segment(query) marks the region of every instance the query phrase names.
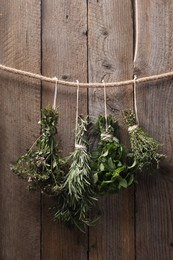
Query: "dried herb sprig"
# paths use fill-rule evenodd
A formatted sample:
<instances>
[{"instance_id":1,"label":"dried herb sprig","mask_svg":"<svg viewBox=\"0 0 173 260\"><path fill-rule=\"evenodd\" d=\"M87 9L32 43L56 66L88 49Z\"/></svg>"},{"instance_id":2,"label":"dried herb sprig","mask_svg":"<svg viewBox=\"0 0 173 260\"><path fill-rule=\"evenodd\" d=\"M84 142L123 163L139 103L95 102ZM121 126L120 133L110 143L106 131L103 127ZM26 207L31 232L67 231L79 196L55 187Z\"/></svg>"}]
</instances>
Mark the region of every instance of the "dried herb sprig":
<instances>
[{"instance_id":1,"label":"dried herb sprig","mask_svg":"<svg viewBox=\"0 0 173 260\"><path fill-rule=\"evenodd\" d=\"M66 226L71 227L77 227L80 231L85 233L87 229L88 226L94 226L97 222L98 218L92 219L89 216L90 209L93 207L93 202L92 205L84 199L80 201L76 201L75 205L71 203L68 193L64 191L57 196L55 205L54 206L51 210L51 211L54 215L54 219L55 221L64 223Z\"/></svg>"},{"instance_id":2,"label":"dried herb sprig","mask_svg":"<svg viewBox=\"0 0 173 260\"><path fill-rule=\"evenodd\" d=\"M159 163L161 159L165 157L165 155L160 153L159 152L159 148L162 146L158 142L141 128L137 125L136 119L134 113L130 111L124 111L124 115L125 121L128 127L128 130L130 135L130 139L131 149L134 155L134 157L137 162L138 169L141 171L144 169L146 170L147 169L151 171L159 167Z\"/></svg>"},{"instance_id":3,"label":"dried herb sprig","mask_svg":"<svg viewBox=\"0 0 173 260\"><path fill-rule=\"evenodd\" d=\"M108 126L106 130L106 120L104 116L99 116L96 126L99 134L100 134L100 140L97 149L92 153L93 163L93 167L95 183L97 192L101 194L113 193L121 189L127 188L135 182L135 169L136 163L130 155L126 152L125 147L121 144L119 140L116 136L118 127L117 122L113 120L111 114L107 119L107 124Z\"/></svg>"},{"instance_id":4,"label":"dried herb sprig","mask_svg":"<svg viewBox=\"0 0 173 260\"><path fill-rule=\"evenodd\" d=\"M42 132L41 136L37 139L35 143L24 155L19 158L12 168L12 171L22 178L27 179L29 184L28 186L29 190L40 190L45 193L49 195L57 195L62 188L64 177L64 170L65 164L63 160L59 156L58 145L56 139L55 141L55 136L57 132L57 124L59 116L58 112L51 107L47 107L42 110L42 117L40 123L42 128Z\"/></svg>"},{"instance_id":5,"label":"dried herb sprig","mask_svg":"<svg viewBox=\"0 0 173 260\"><path fill-rule=\"evenodd\" d=\"M69 225L74 225L78 227L81 231L85 231L86 226L93 225L95 221L89 218L89 211L95 204L97 200L96 195L94 191L93 177L90 169L91 161L90 156L87 151L88 146L87 127L87 119L80 118L80 122L77 127L75 138L75 149L73 153L69 157L67 161L69 163L71 163L70 169L66 177L64 185L64 189L61 195L57 198L57 202L54 208L55 219L59 221L63 222Z\"/></svg>"}]
</instances>

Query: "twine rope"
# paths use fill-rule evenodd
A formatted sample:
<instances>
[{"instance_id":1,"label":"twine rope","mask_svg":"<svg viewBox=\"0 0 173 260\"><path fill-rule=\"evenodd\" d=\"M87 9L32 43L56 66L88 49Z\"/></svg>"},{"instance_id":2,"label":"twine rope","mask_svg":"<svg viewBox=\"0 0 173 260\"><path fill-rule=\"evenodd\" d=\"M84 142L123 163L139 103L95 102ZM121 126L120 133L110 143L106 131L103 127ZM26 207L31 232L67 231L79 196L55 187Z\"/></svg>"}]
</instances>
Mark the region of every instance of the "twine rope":
<instances>
[{"instance_id":1,"label":"twine rope","mask_svg":"<svg viewBox=\"0 0 173 260\"><path fill-rule=\"evenodd\" d=\"M77 95L76 99L77 97L76 102L76 131L77 133L78 124L79 110L79 82L77 79L76 83L77 81Z\"/></svg>"},{"instance_id":2,"label":"twine rope","mask_svg":"<svg viewBox=\"0 0 173 260\"><path fill-rule=\"evenodd\" d=\"M137 107L137 82L136 84L137 77L138 76L134 75L134 106L135 114L137 125L139 124L138 110Z\"/></svg>"},{"instance_id":3,"label":"twine rope","mask_svg":"<svg viewBox=\"0 0 173 260\"><path fill-rule=\"evenodd\" d=\"M57 94L58 84L57 85L58 80L57 77L54 77L55 81L55 89L54 94L53 107L54 111L56 108Z\"/></svg>"},{"instance_id":4,"label":"twine rope","mask_svg":"<svg viewBox=\"0 0 173 260\"><path fill-rule=\"evenodd\" d=\"M77 131L78 122L79 112L79 80L76 80L77 84L77 89L76 102L76 133Z\"/></svg>"},{"instance_id":5,"label":"twine rope","mask_svg":"<svg viewBox=\"0 0 173 260\"><path fill-rule=\"evenodd\" d=\"M128 132L131 133L136 129L139 127L136 123L135 125L131 126L128 128Z\"/></svg>"},{"instance_id":6,"label":"twine rope","mask_svg":"<svg viewBox=\"0 0 173 260\"><path fill-rule=\"evenodd\" d=\"M135 0L135 35L136 33L135 42L135 48L134 59L134 63L136 60L138 51L139 41L139 21L138 23L139 19L138 20L139 13L138 0Z\"/></svg>"},{"instance_id":7,"label":"twine rope","mask_svg":"<svg viewBox=\"0 0 173 260\"><path fill-rule=\"evenodd\" d=\"M78 149L86 151L87 149L87 147L85 145L75 144L75 148Z\"/></svg>"},{"instance_id":8,"label":"twine rope","mask_svg":"<svg viewBox=\"0 0 173 260\"><path fill-rule=\"evenodd\" d=\"M76 103L76 129L75 127L76 131L76 135L77 134L78 124L79 110L79 82L77 79L76 83L77 81L77 95L76 100L77 98ZM75 147L76 149L80 149L86 151L87 149L88 148L84 145L83 145L76 143L76 137L75 140Z\"/></svg>"},{"instance_id":9,"label":"twine rope","mask_svg":"<svg viewBox=\"0 0 173 260\"><path fill-rule=\"evenodd\" d=\"M106 85L104 80L102 80L102 82L104 85L104 104L105 114L106 128L106 133L108 129L107 115L107 106L106 93Z\"/></svg>"},{"instance_id":10,"label":"twine rope","mask_svg":"<svg viewBox=\"0 0 173 260\"><path fill-rule=\"evenodd\" d=\"M102 133L101 136L102 141L103 140L106 140L112 138L112 134L108 133L104 132L106 133Z\"/></svg>"},{"instance_id":11,"label":"twine rope","mask_svg":"<svg viewBox=\"0 0 173 260\"><path fill-rule=\"evenodd\" d=\"M54 83L56 83L56 82L55 78L47 77L42 75L29 72L13 68L0 64L0 70L27 77L40 80L47 82ZM169 71L171 72L162 73L162 74L155 75L139 78L136 81L137 84L142 83L154 81L162 79L165 79L173 77L173 71ZM132 84L134 83L134 79L130 79L130 80L121 81L105 83L106 87L120 87ZM102 83L96 82L98 83L81 83L79 84L80 88L104 88L104 84ZM71 87L77 87L77 83L75 82L73 82L61 80L58 79L57 82L57 84L63 85Z\"/></svg>"},{"instance_id":12,"label":"twine rope","mask_svg":"<svg viewBox=\"0 0 173 260\"><path fill-rule=\"evenodd\" d=\"M78 149L85 149L83 148L82 148L80 144L76 143L76 138L78 126L78 122L79 112L79 82L77 79L76 83L77 81L77 89L76 104L76 119L75 134L75 148Z\"/></svg>"}]
</instances>

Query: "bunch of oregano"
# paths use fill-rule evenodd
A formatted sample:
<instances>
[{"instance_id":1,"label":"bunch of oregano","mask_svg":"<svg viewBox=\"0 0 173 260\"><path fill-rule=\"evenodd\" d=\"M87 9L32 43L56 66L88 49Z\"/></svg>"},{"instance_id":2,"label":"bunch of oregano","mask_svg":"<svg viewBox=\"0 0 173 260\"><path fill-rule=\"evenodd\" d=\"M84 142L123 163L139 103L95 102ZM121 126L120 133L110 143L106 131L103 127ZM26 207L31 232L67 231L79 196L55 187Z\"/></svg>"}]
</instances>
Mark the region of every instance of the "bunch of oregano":
<instances>
[{"instance_id":1,"label":"bunch of oregano","mask_svg":"<svg viewBox=\"0 0 173 260\"><path fill-rule=\"evenodd\" d=\"M19 158L12 168L12 171L22 178L27 179L29 184L28 187L31 190L40 190L45 193L49 195L57 195L61 191L63 183L64 177L64 166L65 168L64 162L59 156L58 145L55 139L55 136L57 132L57 124L59 116L58 112L51 107L47 107L42 110L42 116L40 124L42 128L42 132L41 136L37 139L35 143L24 155Z\"/></svg>"},{"instance_id":2,"label":"bunch of oregano","mask_svg":"<svg viewBox=\"0 0 173 260\"><path fill-rule=\"evenodd\" d=\"M124 114L125 121L128 127L128 129L130 136L131 151L133 152L135 160L136 160L138 169L141 171L144 169L146 170L147 169L151 171L159 167L159 161L166 156L158 152L161 145L153 138L146 133L143 129L138 126L136 120L135 115L133 112L129 111L125 111Z\"/></svg>"},{"instance_id":3,"label":"bunch of oregano","mask_svg":"<svg viewBox=\"0 0 173 260\"><path fill-rule=\"evenodd\" d=\"M99 116L96 126L99 134L100 134L100 140L96 149L92 154L93 164L92 169L94 173L95 186L98 193L101 194L113 193L117 191L128 187L135 182L135 170L136 164L132 157L126 152L125 147L121 144L119 140L116 136L117 132L117 126L118 128L117 122L113 120L111 114L107 119L107 123L108 127L106 129L106 120L104 116Z\"/></svg>"}]
</instances>

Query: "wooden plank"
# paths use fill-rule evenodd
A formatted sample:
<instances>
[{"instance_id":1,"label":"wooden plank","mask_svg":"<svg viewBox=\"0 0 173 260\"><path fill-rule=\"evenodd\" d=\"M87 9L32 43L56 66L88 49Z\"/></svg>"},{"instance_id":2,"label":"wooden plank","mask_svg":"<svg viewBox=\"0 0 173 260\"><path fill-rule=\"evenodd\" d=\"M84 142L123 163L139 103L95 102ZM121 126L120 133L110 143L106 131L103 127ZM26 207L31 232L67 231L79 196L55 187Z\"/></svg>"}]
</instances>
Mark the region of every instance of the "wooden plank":
<instances>
[{"instance_id":1,"label":"wooden plank","mask_svg":"<svg viewBox=\"0 0 173 260\"><path fill-rule=\"evenodd\" d=\"M173 93L173 84L171 80L165 80L157 82L144 84L140 84L137 89L137 100L140 125L144 127L153 136L159 141L164 144L163 150L167 155L167 159L161 164L160 173L152 177L148 176L148 172L145 173L145 177L141 178L140 183L137 187L136 200L136 230L137 234L136 239L136 259L142 260L149 259L167 260L173 258L173 230L172 226L173 210L173 203L172 199L173 193L173 182L172 167L173 163L172 154L172 144L173 128L172 119L173 111L172 107ZM138 77L147 76L167 72L173 69L172 63L173 57L173 39L172 35L173 19L173 2L170 0L143 0L138 2L139 32L138 38L139 42L135 65L135 70Z\"/></svg>"},{"instance_id":2,"label":"wooden plank","mask_svg":"<svg viewBox=\"0 0 173 260\"><path fill-rule=\"evenodd\" d=\"M132 9L131 1L123 0L124 1L112 0L104 0L93 1L89 0L88 20L89 32L89 80L94 83L103 79L107 82L122 80L133 78L133 32ZM89 255L91 260L101 260L105 259L110 260L115 259L119 260L134 259L134 216L133 193L133 189L115 195L111 197L101 199L99 206L102 213L100 224L95 228L90 228L89 247ZM120 114L121 110L128 109L133 107L133 86L128 86L119 88L107 89L107 100L108 112L114 114L122 122ZM103 95L103 89L90 90L89 99L89 112L92 117L96 117L100 114L104 114ZM127 144L127 132L121 127L122 137Z\"/></svg>"},{"instance_id":3,"label":"wooden plank","mask_svg":"<svg viewBox=\"0 0 173 260\"><path fill-rule=\"evenodd\" d=\"M43 74L61 79L66 79L70 81L74 81L78 79L80 81L87 82L87 10L86 1L81 1L77 0L71 1L59 1L53 0L51 1L45 0L42 7L43 13L43 59L42 66ZM42 225L43 229L42 234L42 240L43 250L42 254L44 260L57 259L70 260L68 259L79 260L83 260L87 259L87 235L83 235L79 231L66 229L65 225L53 223L52 219L47 212L51 202L51 200L43 197L43 216ZM75 111L76 109L76 90L65 86L58 86L57 104L60 114L60 120L58 130L58 139L64 155L66 155L73 150L74 146ZM45 84L43 86L43 106L53 103L54 86ZM87 115L87 90L80 90L79 114Z\"/></svg>"},{"instance_id":4,"label":"wooden plank","mask_svg":"<svg viewBox=\"0 0 173 260\"><path fill-rule=\"evenodd\" d=\"M13 76L12 74L0 72L0 79L0 150L0 228L0 259L5 260L19 260L40 259L40 212L39 208L40 204L40 198L39 194L29 193L26 189L26 182L24 182L10 172L10 163L15 162L18 157L24 153L26 149L31 145L40 132L37 123L40 113L40 86L39 82L29 79L24 79L19 76ZM35 0L25 1L19 0L11 1L0 0L0 63L13 67L38 73L40 72L40 1Z\"/></svg>"}]
</instances>

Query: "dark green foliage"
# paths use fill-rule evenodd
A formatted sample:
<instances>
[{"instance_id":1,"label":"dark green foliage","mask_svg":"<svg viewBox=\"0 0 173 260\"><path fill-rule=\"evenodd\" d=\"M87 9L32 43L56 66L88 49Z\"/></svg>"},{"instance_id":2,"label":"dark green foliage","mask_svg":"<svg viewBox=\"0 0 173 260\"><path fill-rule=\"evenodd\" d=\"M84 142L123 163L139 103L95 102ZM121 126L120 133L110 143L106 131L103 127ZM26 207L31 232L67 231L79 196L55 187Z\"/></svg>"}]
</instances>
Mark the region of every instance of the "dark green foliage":
<instances>
[{"instance_id":1,"label":"dark green foliage","mask_svg":"<svg viewBox=\"0 0 173 260\"><path fill-rule=\"evenodd\" d=\"M62 185L64 177L64 169L65 165L63 160L59 158L59 155L57 143L55 139L55 136L57 132L57 128L56 128L59 116L57 112L51 107L47 107L42 110L42 118L40 123L42 128L42 133L33 146L28 150L26 154L20 157L12 168L12 171L22 178L27 179L29 184L28 187L31 190L40 190L45 193L49 195L57 195L62 188Z\"/></svg>"},{"instance_id":2,"label":"dark green foliage","mask_svg":"<svg viewBox=\"0 0 173 260\"><path fill-rule=\"evenodd\" d=\"M87 120L80 119L80 123L78 125L76 133L75 142L76 143L74 152L70 155L67 161L71 165L64 184L64 188L62 193L57 198L56 204L54 208L55 219L59 221L63 222L69 225L73 225L77 226L80 230L85 231L87 225L91 225L95 222L89 218L89 211L95 204L97 199L94 191L93 178L90 167L91 161L90 156L87 152L88 145L87 128Z\"/></svg>"},{"instance_id":3,"label":"dark green foliage","mask_svg":"<svg viewBox=\"0 0 173 260\"><path fill-rule=\"evenodd\" d=\"M89 212L95 203L90 204L90 200L83 199L74 203L71 203L70 198L67 192L63 191L64 192L60 193L56 199L56 202L54 206L51 210L54 215L54 220L63 223L69 227L77 227L80 231L85 232L86 232L87 228L87 226L93 226L97 223L97 219L91 219L89 216Z\"/></svg>"},{"instance_id":4,"label":"dark green foliage","mask_svg":"<svg viewBox=\"0 0 173 260\"><path fill-rule=\"evenodd\" d=\"M117 137L118 125L113 119L111 115L107 118L107 125L105 117L101 116L97 119L94 136L92 131L90 146L97 145L92 154L88 153L88 120L80 118L75 135L75 148L72 154L65 160L60 158L58 150L58 145L55 139L59 114L52 107L47 107L42 110L41 126L42 128L42 133L31 148L22 156L18 160L12 168L13 172L28 181L28 188L31 190L40 190L46 194L54 196L55 200L54 206L51 210L56 221L62 222L69 226L75 226L83 232L85 232L87 227L95 224L97 220L90 217L90 211L96 204L99 195L110 194L129 187L136 182L136 173L138 169L140 170L148 168L153 169L158 167L160 159L165 155L157 153L160 146L156 141L140 128L136 124L136 120L134 114L128 111L124 112L125 120L129 128L131 148L131 153L128 153Z\"/></svg>"},{"instance_id":5,"label":"dark green foliage","mask_svg":"<svg viewBox=\"0 0 173 260\"><path fill-rule=\"evenodd\" d=\"M131 149L134 155L135 161L136 159L138 169L142 172L143 169L148 170L151 172L159 167L159 163L161 159L165 157L165 155L159 153L159 149L161 145L153 138L150 136L141 128L136 124L136 119L134 114L130 111L125 111L124 113L125 121L128 127L128 130L130 135L130 139Z\"/></svg>"},{"instance_id":6,"label":"dark green foliage","mask_svg":"<svg viewBox=\"0 0 173 260\"><path fill-rule=\"evenodd\" d=\"M99 117L96 125L98 133L100 133L100 140L97 148L92 154L93 164L92 168L94 172L94 177L96 189L99 194L113 193L117 191L128 187L135 182L135 168L136 164L131 155L127 153L124 146L120 144L119 140L116 136L117 128L117 122L114 121L111 115L108 118L108 127L106 130L106 119L102 116Z\"/></svg>"}]
</instances>

